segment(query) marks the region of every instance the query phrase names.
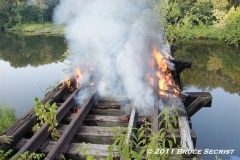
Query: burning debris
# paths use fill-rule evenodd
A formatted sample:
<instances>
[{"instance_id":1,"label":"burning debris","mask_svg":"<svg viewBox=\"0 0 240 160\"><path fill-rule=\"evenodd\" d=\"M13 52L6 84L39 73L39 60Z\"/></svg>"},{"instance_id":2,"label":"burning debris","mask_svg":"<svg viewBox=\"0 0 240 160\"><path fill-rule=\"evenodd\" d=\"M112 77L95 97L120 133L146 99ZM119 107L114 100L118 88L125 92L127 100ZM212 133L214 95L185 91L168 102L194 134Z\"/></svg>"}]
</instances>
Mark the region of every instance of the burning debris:
<instances>
[{"instance_id":1,"label":"burning debris","mask_svg":"<svg viewBox=\"0 0 240 160\"><path fill-rule=\"evenodd\" d=\"M82 72L79 67L75 70L75 74L72 76L68 76L64 82L62 82L62 85L58 88L60 89L64 87L64 86L68 86L66 87L70 89L75 89L79 88L79 86L81 83L80 79L81 81L83 77L82 76Z\"/></svg>"},{"instance_id":2,"label":"burning debris","mask_svg":"<svg viewBox=\"0 0 240 160\"><path fill-rule=\"evenodd\" d=\"M159 79L159 94L162 96L168 96L169 94L169 93L175 96L181 97L180 96L180 90L178 85L176 85L175 80L174 82L172 71L171 73L171 68L169 68L170 64L170 60L174 59L169 55L171 54L167 54L168 57L164 57L164 55L154 47L152 53L157 63L158 67L158 71L156 71L156 75Z\"/></svg>"}]
</instances>

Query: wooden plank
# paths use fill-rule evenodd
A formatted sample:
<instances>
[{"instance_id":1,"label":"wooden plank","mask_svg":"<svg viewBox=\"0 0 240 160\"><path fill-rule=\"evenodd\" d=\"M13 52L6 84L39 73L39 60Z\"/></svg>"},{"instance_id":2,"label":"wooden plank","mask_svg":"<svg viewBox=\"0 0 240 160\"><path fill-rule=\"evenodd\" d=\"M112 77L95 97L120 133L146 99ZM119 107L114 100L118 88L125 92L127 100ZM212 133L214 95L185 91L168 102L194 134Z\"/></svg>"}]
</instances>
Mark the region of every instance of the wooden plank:
<instances>
[{"instance_id":1,"label":"wooden plank","mask_svg":"<svg viewBox=\"0 0 240 160\"><path fill-rule=\"evenodd\" d=\"M194 115L196 113L204 106L209 103L212 99L212 97L197 97L192 103L187 106L186 105L186 110L188 117L190 117Z\"/></svg>"},{"instance_id":2,"label":"wooden plank","mask_svg":"<svg viewBox=\"0 0 240 160\"><path fill-rule=\"evenodd\" d=\"M90 114L94 115L98 115L113 116L118 116L122 114L123 114L121 110L122 109L91 109L90 112Z\"/></svg>"},{"instance_id":3,"label":"wooden plank","mask_svg":"<svg viewBox=\"0 0 240 160\"><path fill-rule=\"evenodd\" d=\"M131 100L126 97L102 97L102 99L101 97L97 103L96 102L96 107L106 106L107 108L107 105L110 109L110 106L117 107L119 107L120 109L120 107L131 103Z\"/></svg>"},{"instance_id":4,"label":"wooden plank","mask_svg":"<svg viewBox=\"0 0 240 160\"><path fill-rule=\"evenodd\" d=\"M129 141L132 141L133 139L132 133L134 133L133 130L133 128L136 128L137 122L137 116L138 118L137 110L136 106L133 106L133 107L130 118L128 126L128 131L126 140L126 144L129 144Z\"/></svg>"},{"instance_id":5,"label":"wooden plank","mask_svg":"<svg viewBox=\"0 0 240 160\"><path fill-rule=\"evenodd\" d=\"M125 127L108 127L90 126L80 126L80 127L77 131L72 142L81 142L99 144L113 144L114 140L115 140L114 135L114 133L118 135L124 134L127 132L127 128ZM60 125L58 128L58 129L61 135L66 129L67 127L67 125Z\"/></svg>"},{"instance_id":6,"label":"wooden plank","mask_svg":"<svg viewBox=\"0 0 240 160\"><path fill-rule=\"evenodd\" d=\"M134 139L132 135L134 133L133 128L136 128L137 122L137 110L136 106L133 106L129 122L128 127L126 140L125 138L125 144L128 145L129 145L129 141L132 141ZM122 158L121 156L120 160L124 160L123 156Z\"/></svg>"},{"instance_id":7,"label":"wooden plank","mask_svg":"<svg viewBox=\"0 0 240 160\"><path fill-rule=\"evenodd\" d=\"M186 68L191 68L192 62L193 61L183 60L173 60L174 65L175 63L176 74L178 75Z\"/></svg>"},{"instance_id":8,"label":"wooden plank","mask_svg":"<svg viewBox=\"0 0 240 160\"><path fill-rule=\"evenodd\" d=\"M191 137L191 131L188 123L187 118L186 116L178 116L178 121L179 127L181 138L181 147L185 148L186 149L192 150L194 149L194 145Z\"/></svg>"},{"instance_id":9,"label":"wooden plank","mask_svg":"<svg viewBox=\"0 0 240 160\"><path fill-rule=\"evenodd\" d=\"M111 127L127 127L128 125L128 120L121 120L120 121L119 116L111 116L95 115L87 115L87 116L84 121L84 125L94 126ZM70 122L75 115L73 114L67 114L64 119L65 122Z\"/></svg>"},{"instance_id":10,"label":"wooden plank","mask_svg":"<svg viewBox=\"0 0 240 160\"><path fill-rule=\"evenodd\" d=\"M119 104L124 103L131 103L131 100L126 97L100 97L98 103L121 103Z\"/></svg>"},{"instance_id":11,"label":"wooden plank","mask_svg":"<svg viewBox=\"0 0 240 160\"><path fill-rule=\"evenodd\" d=\"M184 92L182 95L184 99L184 104L186 107L187 108L196 98L201 97L209 97L209 99L211 99L208 103L207 103L202 107L211 107L212 100L213 97L212 96L209 92Z\"/></svg>"}]
</instances>

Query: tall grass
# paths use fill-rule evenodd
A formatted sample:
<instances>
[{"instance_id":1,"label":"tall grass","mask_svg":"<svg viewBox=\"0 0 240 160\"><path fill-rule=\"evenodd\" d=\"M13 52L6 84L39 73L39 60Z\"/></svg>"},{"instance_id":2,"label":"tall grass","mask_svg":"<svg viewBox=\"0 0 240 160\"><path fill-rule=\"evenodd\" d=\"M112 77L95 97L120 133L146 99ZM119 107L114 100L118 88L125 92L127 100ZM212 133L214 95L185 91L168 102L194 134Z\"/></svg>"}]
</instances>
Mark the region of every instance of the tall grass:
<instances>
[{"instance_id":1,"label":"tall grass","mask_svg":"<svg viewBox=\"0 0 240 160\"><path fill-rule=\"evenodd\" d=\"M58 34L63 34L64 32L65 27L63 26L55 26L55 24L51 22L47 22L49 23L39 24L41 23L35 23L25 24L19 25L19 24L12 27L11 29L17 31L36 32L34 33L47 33L56 34L60 35Z\"/></svg>"},{"instance_id":2,"label":"tall grass","mask_svg":"<svg viewBox=\"0 0 240 160\"><path fill-rule=\"evenodd\" d=\"M3 103L5 104L0 104L0 135L3 132L9 127L16 121L15 112L15 110L8 104L7 104Z\"/></svg>"}]
</instances>

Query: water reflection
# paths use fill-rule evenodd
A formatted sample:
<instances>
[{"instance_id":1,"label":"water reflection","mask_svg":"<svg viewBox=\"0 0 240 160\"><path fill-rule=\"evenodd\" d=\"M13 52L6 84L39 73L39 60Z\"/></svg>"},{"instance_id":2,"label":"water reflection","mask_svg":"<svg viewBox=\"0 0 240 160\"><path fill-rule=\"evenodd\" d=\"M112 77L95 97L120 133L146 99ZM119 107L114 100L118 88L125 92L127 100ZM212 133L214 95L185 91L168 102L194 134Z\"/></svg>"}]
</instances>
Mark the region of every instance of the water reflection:
<instances>
[{"instance_id":1,"label":"water reflection","mask_svg":"<svg viewBox=\"0 0 240 160\"><path fill-rule=\"evenodd\" d=\"M236 93L236 94L240 95L240 60L239 55L240 57L239 49L224 45L219 42L215 41L210 41L196 40L182 43L181 48L177 51L175 55L176 59L188 59L193 61L193 65L192 69L185 70L181 77L182 81L186 85L185 88L186 90L189 85L193 85L199 89L204 90L211 90L219 87L223 88L227 92L232 94Z\"/></svg>"},{"instance_id":2,"label":"water reflection","mask_svg":"<svg viewBox=\"0 0 240 160\"><path fill-rule=\"evenodd\" d=\"M12 67L17 68L21 67L25 67L29 65L35 67L42 65L49 64L55 62L59 62L64 60L64 57L62 56L63 52L66 48L63 37L50 36L40 35L31 36L27 36L23 33L16 34L12 33L0 33L0 59L9 62Z\"/></svg>"},{"instance_id":3,"label":"water reflection","mask_svg":"<svg viewBox=\"0 0 240 160\"><path fill-rule=\"evenodd\" d=\"M67 68L62 55L66 49L63 37L59 37L39 35L30 36L13 34L13 33L0 34L0 37L0 81L0 103L4 102L9 103L16 109L16 114L18 118L25 114L29 109L33 107L34 103L34 97L39 97L41 100L44 96L46 88L54 84L58 81L64 79L66 75L65 76L61 69Z\"/></svg>"},{"instance_id":4,"label":"water reflection","mask_svg":"<svg viewBox=\"0 0 240 160\"><path fill-rule=\"evenodd\" d=\"M221 44L220 42L214 41L199 40L195 41L183 42L180 49L176 52L175 57L177 59L188 59L193 61L192 68L183 72L181 76L181 80L183 84L183 90L193 92L209 91L213 97L212 108L203 108L192 117L193 124L197 137L197 147L201 149L235 149L232 155L217 155L221 158L227 160L234 158L240 158L240 96L240 58L239 49L233 48L229 46ZM215 159L215 155L211 155L203 155L204 159Z\"/></svg>"}]
</instances>

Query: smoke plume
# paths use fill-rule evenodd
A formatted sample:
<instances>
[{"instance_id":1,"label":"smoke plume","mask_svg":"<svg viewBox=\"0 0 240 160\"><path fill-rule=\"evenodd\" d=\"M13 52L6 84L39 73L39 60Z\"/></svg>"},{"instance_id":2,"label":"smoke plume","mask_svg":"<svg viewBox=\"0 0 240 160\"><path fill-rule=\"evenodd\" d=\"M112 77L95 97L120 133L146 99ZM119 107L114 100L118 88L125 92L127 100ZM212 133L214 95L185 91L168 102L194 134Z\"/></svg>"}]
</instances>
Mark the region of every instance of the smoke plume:
<instances>
[{"instance_id":1,"label":"smoke plume","mask_svg":"<svg viewBox=\"0 0 240 160\"><path fill-rule=\"evenodd\" d=\"M156 34L163 30L159 21L161 11L158 7L162 5L157 1L145 0L122 0L118 1L106 0L61 0L55 10L53 18L56 24L66 26L65 32L65 36L68 46L71 51L69 58L71 59L73 68L80 67L83 72L82 84L86 84L90 81L97 81L97 86L101 96L118 96L127 97L132 100L137 107L140 114L147 115L151 113L153 106L153 90L146 79L146 75L149 67L147 64L151 57L151 45L149 39L154 39L159 41L158 46L164 50L170 47L164 45L162 41L164 33ZM82 89L79 94L79 102L81 105L89 94L89 89ZM94 70L90 71L89 66L94 66Z\"/></svg>"}]
</instances>

